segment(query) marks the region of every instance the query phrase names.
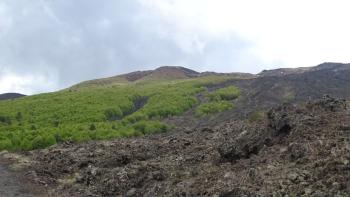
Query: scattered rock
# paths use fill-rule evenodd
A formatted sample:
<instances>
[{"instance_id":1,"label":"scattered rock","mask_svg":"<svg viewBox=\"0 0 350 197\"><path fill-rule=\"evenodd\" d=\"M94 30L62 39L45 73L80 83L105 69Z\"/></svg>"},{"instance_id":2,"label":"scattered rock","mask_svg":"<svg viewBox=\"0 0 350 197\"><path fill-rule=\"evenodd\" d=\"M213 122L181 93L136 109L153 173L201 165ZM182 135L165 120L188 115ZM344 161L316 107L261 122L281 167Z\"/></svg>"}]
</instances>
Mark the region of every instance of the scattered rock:
<instances>
[{"instance_id":1,"label":"scattered rock","mask_svg":"<svg viewBox=\"0 0 350 197\"><path fill-rule=\"evenodd\" d=\"M155 135L98 142L91 142L80 144L66 143L44 150L34 151L31 158L35 164L31 168L41 181L56 187L58 191L72 195L77 194L96 196L268 196L272 195L277 196L350 196L350 168L349 164L350 156L350 135L342 125L350 125L350 111L342 100L326 97L321 100L298 106L287 104L270 110L263 121L251 122L244 120L234 120L218 125L214 128L197 129L190 132L183 129L178 131ZM59 188L59 180L63 180L68 177L75 177L73 182Z\"/></svg>"},{"instance_id":2,"label":"scattered rock","mask_svg":"<svg viewBox=\"0 0 350 197\"><path fill-rule=\"evenodd\" d=\"M307 153L307 149L304 144L297 143L293 143L288 146L288 152L290 161L295 161L304 157Z\"/></svg>"}]
</instances>

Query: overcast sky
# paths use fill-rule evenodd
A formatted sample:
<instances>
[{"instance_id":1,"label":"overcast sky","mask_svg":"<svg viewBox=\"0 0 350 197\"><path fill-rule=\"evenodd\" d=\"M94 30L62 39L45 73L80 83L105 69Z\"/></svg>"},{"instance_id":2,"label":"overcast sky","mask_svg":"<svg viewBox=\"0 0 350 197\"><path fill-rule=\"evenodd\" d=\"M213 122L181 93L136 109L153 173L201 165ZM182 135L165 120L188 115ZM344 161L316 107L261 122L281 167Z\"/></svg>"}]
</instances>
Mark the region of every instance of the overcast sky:
<instances>
[{"instance_id":1,"label":"overcast sky","mask_svg":"<svg viewBox=\"0 0 350 197\"><path fill-rule=\"evenodd\" d=\"M350 62L350 28L349 24L350 14L350 1L344 0L173 0L0 0L0 93L9 92L18 92L29 94L58 90L85 80L115 75L137 70L151 69L164 65L178 65L201 71L234 72L247 72L256 73L266 68L312 66L327 61Z\"/></svg>"}]
</instances>

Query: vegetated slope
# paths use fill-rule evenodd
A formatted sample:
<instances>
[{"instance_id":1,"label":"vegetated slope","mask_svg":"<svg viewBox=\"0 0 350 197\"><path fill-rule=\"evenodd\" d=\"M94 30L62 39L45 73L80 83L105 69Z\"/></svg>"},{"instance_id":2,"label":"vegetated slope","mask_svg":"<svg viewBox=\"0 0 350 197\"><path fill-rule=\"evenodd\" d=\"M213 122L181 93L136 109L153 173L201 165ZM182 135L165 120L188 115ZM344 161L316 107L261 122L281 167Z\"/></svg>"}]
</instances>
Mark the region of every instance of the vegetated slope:
<instances>
[{"instance_id":1,"label":"vegetated slope","mask_svg":"<svg viewBox=\"0 0 350 197\"><path fill-rule=\"evenodd\" d=\"M13 99L24 97L25 95L17 93L3 93L5 94L0 94L0 100L4 100Z\"/></svg>"},{"instance_id":2,"label":"vegetated slope","mask_svg":"<svg viewBox=\"0 0 350 197\"><path fill-rule=\"evenodd\" d=\"M158 68L154 70L142 71L138 71L112 77L107 78L99 79L83 82L72 87L74 89L95 86L104 86L121 85L133 82L153 80L168 80L183 79L187 79L201 76L200 73L183 67L175 66L164 66Z\"/></svg>"},{"instance_id":3,"label":"vegetated slope","mask_svg":"<svg viewBox=\"0 0 350 197\"><path fill-rule=\"evenodd\" d=\"M192 79L170 80L154 80L145 82L126 84L122 86L103 86L99 87L93 86L88 88L63 90L55 93L44 94L27 97L19 100L10 100L0 102L0 150L29 150L43 148L66 141L82 142L92 140L102 140L123 137L137 136L166 131L171 127L159 121L167 117L180 115L186 111L196 107L200 102L196 96L198 93L207 91L206 86L213 83L221 83L227 80L229 77L221 76L208 76L206 77L197 77Z\"/></svg>"},{"instance_id":4,"label":"vegetated slope","mask_svg":"<svg viewBox=\"0 0 350 197\"><path fill-rule=\"evenodd\" d=\"M282 105L269 111L263 120L252 122L244 120L231 120L212 128L189 130L182 130L170 133L137 138L122 139L103 142L92 142L77 145L67 143L42 151L35 151L32 157L35 163L32 167L40 180L45 183L55 185L60 183L55 192L67 195L82 196L232 196L267 196L271 195L280 196L290 195L295 196L350 196L350 111L347 103L343 100L334 99L329 96L322 99L298 106L292 105Z\"/></svg>"},{"instance_id":5,"label":"vegetated slope","mask_svg":"<svg viewBox=\"0 0 350 197\"><path fill-rule=\"evenodd\" d=\"M164 81L184 79L191 79L201 77L227 77L243 79L246 78L252 78L256 76L248 73L225 73L205 72L201 73L190 69L178 66L164 66L158 68L154 70L140 71L133 72L126 74L116 76L107 78L92 80L80 83L70 88L73 89L78 89L95 87L118 86L124 85L132 83L142 83L152 81L160 81L160 80Z\"/></svg>"}]
</instances>

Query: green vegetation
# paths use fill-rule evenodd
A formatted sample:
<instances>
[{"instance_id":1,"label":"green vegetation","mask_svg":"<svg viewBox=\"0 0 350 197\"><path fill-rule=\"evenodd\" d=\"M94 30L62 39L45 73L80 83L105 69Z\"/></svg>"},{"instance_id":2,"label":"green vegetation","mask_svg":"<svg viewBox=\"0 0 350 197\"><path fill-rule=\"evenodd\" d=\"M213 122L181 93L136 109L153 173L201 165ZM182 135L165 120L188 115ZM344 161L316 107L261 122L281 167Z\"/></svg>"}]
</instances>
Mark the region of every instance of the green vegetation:
<instances>
[{"instance_id":1,"label":"green vegetation","mask_svg":"<svg viewBox=\"0 0 350 197\"><path fill-rule=\"evenodd\" d=\"M207 95L208 101L208 102L202 104L197 107L196 111L196 115L198 116L202 116L209 115L215 113L221 112L227 110L232 109L234 106L230 101L234 100L240 96L240 92L239 89L234 86L230 86L228 87L222 88L210 93Z\"/></svg>"},{"instance_id":2,"label":"green vegetation","mask_svg":"<svg viewBox=\"0 0 350 197\"><path fill-rule=\"evenodd\" d=\"M0 101L0 150L28 150L44 148L54 144L66 141L82 142L90 140L102 140L123 137L127 137L145 135L153 133L166 132L170 127L160 122L164 118L171 116L179 115L199 104L196 95L201 92L206 91L206 85L222 82L228 79L227 77L203 77L201 78L166 81L149 81L111 86L95 86L69 89L53 93L43 94L32 96L14 100ZM213 108L219 108L223 110L228 108L228 104L223 101L214 101L218 103ZM209 114L212 109L208 110L202 106L197 109ZM142 100L147 100L146 104L138 108L137 104ZM220 98L224 100L228 97L219 91Z\"/></svg>"},{"instance_id":3,"label":"green vegetation","mask_svg":"<svg viewBox=\"0 0 350 197\"><path fill-rule=\"evenodd\" d=\"M222 88L213 92L208 95L210 101L216 101L227 100L225 101L233 100L239 97L240 93L239 89L237 87L233 86L228 86L230 87Z\"/></svg>"},{"instance_id":4,"label":"green vegetation","mask_svg":"<svg viewBox=\"0 0 350 197\"><path fill-rule=\"evenodd\" d=\"M227 110L233 108L233 104L227 101L212 101L214 102L205 103L199 106L196 110L196 115L198 116L202 116L211 114L216 113Z\"/></svg>"}]
</instances>

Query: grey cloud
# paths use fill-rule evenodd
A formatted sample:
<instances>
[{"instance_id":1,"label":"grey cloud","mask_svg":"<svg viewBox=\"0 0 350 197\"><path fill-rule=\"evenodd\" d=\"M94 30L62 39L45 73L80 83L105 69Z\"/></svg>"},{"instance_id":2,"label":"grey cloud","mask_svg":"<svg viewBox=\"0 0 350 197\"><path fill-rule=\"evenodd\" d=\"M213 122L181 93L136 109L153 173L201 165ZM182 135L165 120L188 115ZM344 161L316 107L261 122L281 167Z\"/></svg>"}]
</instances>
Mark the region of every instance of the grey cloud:
<instances>
[{"instance_id":1,"label":"grey cloud","mask_svg":"<svg viewBox=\"0 0 350 197\"><path fill-rule=\"evenodd\" d=\"M246 50L250 47L249 43L233 35L228 38L212 37L204 32L194 32L194 35L186 32L180 32L172 25L165 22L156 14L144 7L135 0L106 0L102 1L92 0L40 0L36 1L14 0L5 0L1 6L6 10L7 16L13 25L5 26L3 30L0 23L0 66L18 75L44 75L49 79L55 80L56 87L63 88L81 81L133 71L153 68L160 65L184 65L196 70L241 71L255 71L243 66L247 62L256 64L260 62L256 59L242 60ZM193 51L186 50L178 44L179 40L173 37L182 33L194 47ZM204 46L202 50L195 50L196 40L200 41ZM192 41L192 37L197 39Z\"/></svg>"}]
</instances>

